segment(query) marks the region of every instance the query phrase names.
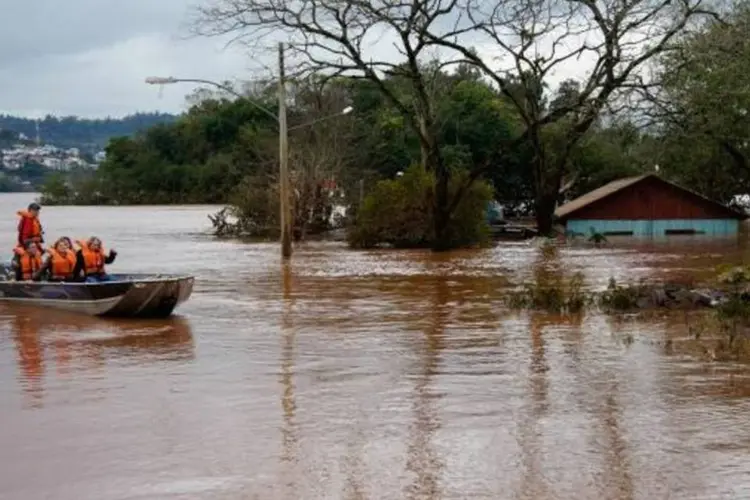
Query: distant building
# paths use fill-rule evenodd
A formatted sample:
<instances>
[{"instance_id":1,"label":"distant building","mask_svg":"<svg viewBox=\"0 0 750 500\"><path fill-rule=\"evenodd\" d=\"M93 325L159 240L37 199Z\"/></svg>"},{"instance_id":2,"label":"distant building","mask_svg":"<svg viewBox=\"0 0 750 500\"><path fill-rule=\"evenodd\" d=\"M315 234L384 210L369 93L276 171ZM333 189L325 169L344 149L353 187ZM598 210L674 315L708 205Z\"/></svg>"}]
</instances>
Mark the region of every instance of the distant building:
<instances>
[{"instance_id":1,"label":"distant building","mask_svg":"<svg viewBox=\"0 0 750 500\"><path fill-rule=\"evenodd\" d=\"M560 223L564 224L567 232L588 234L592 231L611 236L656 237L693 234L726 235L737 234L739 227L739 221L745 219L746 215L665 180L653 173L640 176L622 179L610 183L565 204L556 210L555 215Z\"/></svg>"}]
</instances>

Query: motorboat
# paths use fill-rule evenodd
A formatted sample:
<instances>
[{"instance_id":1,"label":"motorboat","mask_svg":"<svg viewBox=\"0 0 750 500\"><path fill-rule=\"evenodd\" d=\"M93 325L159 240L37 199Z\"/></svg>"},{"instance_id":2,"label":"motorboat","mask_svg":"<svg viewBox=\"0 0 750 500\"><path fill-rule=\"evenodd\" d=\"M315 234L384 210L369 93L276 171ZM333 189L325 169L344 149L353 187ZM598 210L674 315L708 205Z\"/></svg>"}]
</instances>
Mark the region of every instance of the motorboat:
<instances>
[{"instance_id":1,"label":"motorboat","mask_svg":"<svg viewBox=\"0 0 750 500\"><path fill-rule=\"evenodd\" d=\"M155 274L109 274L110 281L100 282L58 282L36 281L16 281L0 274L0 301L47 307L96 316L161 318L170 316L176 307L188 300L192 292L195 277L183 275Z\"/></svg>"}]
</instances>

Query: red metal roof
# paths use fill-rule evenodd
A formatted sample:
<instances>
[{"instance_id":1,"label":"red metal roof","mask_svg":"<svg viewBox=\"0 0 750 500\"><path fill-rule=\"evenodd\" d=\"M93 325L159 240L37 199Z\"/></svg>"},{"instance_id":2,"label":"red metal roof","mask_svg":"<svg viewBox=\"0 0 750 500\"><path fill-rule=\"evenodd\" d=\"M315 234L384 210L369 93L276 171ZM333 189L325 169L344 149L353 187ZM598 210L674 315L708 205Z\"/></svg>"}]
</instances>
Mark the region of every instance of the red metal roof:
<instances>
[{"instance_id":1,"label":"red metal roof","mask_svg":"<svg viewBox=\"0 0 750 500\"><path fill-rule=\"evenodd\" d=\"M567 219L576 212L596 202L606 198L645 179L652 178L698 197L726 211L728 216L734 218L743 219L747 218L747 215L717 202L695 192L673 183L666 180L654 173L650 173L643 175L616 180L579 197L557 208L555 212L555 216L560 219Z\"/></svg>"}]
</instances>

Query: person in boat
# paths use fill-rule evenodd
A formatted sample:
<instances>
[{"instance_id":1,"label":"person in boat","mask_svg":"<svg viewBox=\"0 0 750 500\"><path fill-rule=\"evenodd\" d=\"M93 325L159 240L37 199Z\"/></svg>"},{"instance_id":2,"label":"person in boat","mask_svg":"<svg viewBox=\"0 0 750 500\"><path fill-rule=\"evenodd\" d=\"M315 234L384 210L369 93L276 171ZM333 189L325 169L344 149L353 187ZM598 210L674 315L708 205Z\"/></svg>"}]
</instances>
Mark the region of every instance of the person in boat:
<instances>
[{"instance_id":1,"label":"person in boat","mask_svg":"<svg viewBox=\"0 0 750 500\"><path fill-rule=\"evenodd\" d=\"M27 240L23 246L19 245L14 250L14 255L11 264L11 269L13 269L16 281L25 281L32 280L34 276L42 267L42 260L41 253L39 249L38 243L32 240Z\"/></svg>"},{"instance_id":2,"label":"person in boat","mask_svg":"<svg viewBox=\"0 0 750 500\"><path fill-rule=\"evenodd\" d=\"M47 276L48 280L58 282L75 280L75 276L74 272L76 264L76 254L69 244L69 238L63 237L57 240L53 246L47 250L48 257L44 261L40 270L35 273L33 279L40 279L44 276Z\"/></svg>"},{"instance_id":3,"label":"person in boat","mask_svg":"<svg viewBox=\"0 0 750 500\"><path fill-rule=\"evenodd\" d=\"M43 249L42 244L45 242L43 236L44 232L39 217L41 206L36 203L31 203L25 211L18 211L17 214L20 217L17 229L19 234L17 240L19 246L24 247L26 241L31 240L36 243L41 251Z\"/></svg>"},{"instance_id":4,"label":"person in boat","mask_svg":"<svg viewBox=\"0 0 750 500\"><path fill-rule=\"evenodd\" d=\"M89 282L98 282L109 281L110 277L106 274L104 266L113 263L118 253L113 248L106 254L101 241L98 237L91 237L85 241L81 240L77 241L78 247L76 254L76 265L74 271L74 275L78 279Z\"/></svg>"}]
</instances>

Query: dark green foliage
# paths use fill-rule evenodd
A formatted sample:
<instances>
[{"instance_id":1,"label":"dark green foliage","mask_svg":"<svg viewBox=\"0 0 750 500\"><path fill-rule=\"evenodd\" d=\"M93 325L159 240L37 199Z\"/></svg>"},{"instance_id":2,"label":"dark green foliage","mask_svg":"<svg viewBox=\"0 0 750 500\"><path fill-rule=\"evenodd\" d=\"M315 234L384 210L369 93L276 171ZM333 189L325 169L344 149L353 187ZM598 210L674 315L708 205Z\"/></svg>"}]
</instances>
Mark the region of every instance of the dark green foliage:
<instances>
[{"instance_id":1,"label":"dark green foliage","mask_svg":"<svg viewBox=\"0 0 750 500\"><path fill-rule=\"evenodd\" d=\"M270 119L245 101L206 101L194 107L184 116L172 124L159 124L131 138L121 137L111 140L106 149L107 157L96 173L99 194L96 198L106 202L121 204L161 203L224 203L244 177L258 169L259 159L247 146L257 142L259 135L273 133L268 123ZM83 198L92 199L91 193L78 191Z\"/></svg>"},{"instance_id":2,"label":"dark green foliage","mask_svg":"<svg viewBox=\"0 0 750 500\"><path fill-rule=\"evenodd\" d=\"M350 245L359 248L369 248L384 244L400 248L431 247L434 237L430 206L432 193L434 189L434 175L419 166L412 166L404 172L404 175L394 180L385 180L378 182L359 209L355 223L349 234ZM486 206L491 197L492 191L490 186L483 182L474 182L457 205L448 228L449 246L456 248L486 243L489 235L485 215ZM453 193L466 183L466 172L460 172L453 177L450 189Z\"/></svg>"}]
</instances>

